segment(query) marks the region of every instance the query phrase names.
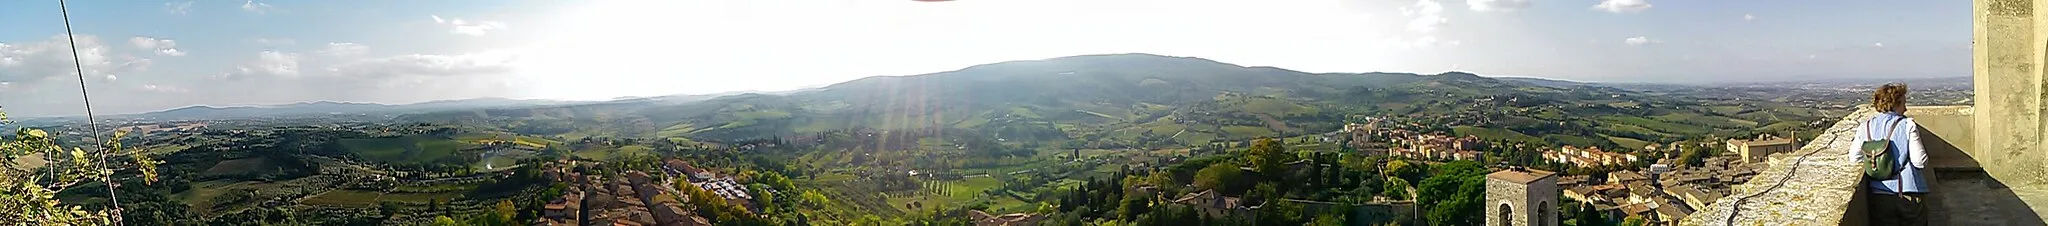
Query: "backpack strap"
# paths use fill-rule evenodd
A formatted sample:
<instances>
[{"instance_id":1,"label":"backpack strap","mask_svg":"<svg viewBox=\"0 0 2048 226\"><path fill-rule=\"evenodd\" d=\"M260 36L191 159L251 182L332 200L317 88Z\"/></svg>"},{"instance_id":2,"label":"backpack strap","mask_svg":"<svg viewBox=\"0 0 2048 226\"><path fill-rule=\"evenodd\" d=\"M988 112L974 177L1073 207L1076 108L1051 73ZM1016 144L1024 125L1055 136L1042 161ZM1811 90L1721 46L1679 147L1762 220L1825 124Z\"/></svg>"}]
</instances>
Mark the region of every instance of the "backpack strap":
<instances>
[{"instance_id":1,"label":"backpack strap","mask_svg":"<svg viewBox=\"0 0 2048 226\"><path fill-rule=\"evenodd\" d=\"M1888 128L1890 129L1886 130L1887 134L1887 139L1889 139L1894 135L1899 124L1900 123L1907 119L1905 116L1897 116L1890 124Z\"/></svg>"},{"instance_id":2,"label":"backpack strap","mask_svg":"<svg viewBox=\"0 0 2048 226\"><path fill-rule=\"evenodd\" d=\"M1894 194L1901 197L1905 196L1904 190L1906 189L1903 185L1904 180L1903 175L1904 170L1903 167L1910 167L1906 162L1910 162L1912 157L1907 153L1902 153L1910 150L1902 150L1890 147L1886 148L1893 149L1895 157L1907 161L1903 162L1894 162L1895 170L1899 171L1892 176L1895 181L1895 187ZM1887 139L1891 139L1896 132L1899 124L1908 118L1900 114L1892 122L1887 131Z\"/></svg>"},{"instance_id":3,"label":"backpack strap","mask_svg":"<svg viewBox=\"0 0 2048 226\"><path fill-rule=\"evenodd\" d=\"M1889 127L1891 129L1887 131L1887 139L1895 132L1897 124L1905 119L1903 116L1899 116L1899 117L1892 120ZM1875 136L1874 130L1870 132L1865 132L1866 140L1876 140ZM1871 127L1871 125L1867 124L1863 125L1868 129L1876 129Z\"/></svg>"}]
</instances>

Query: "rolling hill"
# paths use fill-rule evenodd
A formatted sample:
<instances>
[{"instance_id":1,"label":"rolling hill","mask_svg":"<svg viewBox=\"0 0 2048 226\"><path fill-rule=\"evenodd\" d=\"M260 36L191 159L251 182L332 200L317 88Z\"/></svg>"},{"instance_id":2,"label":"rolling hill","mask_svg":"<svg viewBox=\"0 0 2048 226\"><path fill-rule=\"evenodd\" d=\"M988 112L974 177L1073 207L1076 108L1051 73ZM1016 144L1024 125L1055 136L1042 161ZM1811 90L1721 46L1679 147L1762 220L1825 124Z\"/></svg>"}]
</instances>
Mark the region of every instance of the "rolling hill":
<instances>
[{"instance_id":1,"label":"rolling hill","mask_svg":"<svg viewBox=\"0 0 2048 226\"><path fill-rule=\"evenodd\" d=\"M1620 89L1541 79L1496 79L1463 72L1432 74L1384 73L1309 73L1271 67L1248 67L1198 58L1139 54L1106 54L995 63L930 74L870 77L782 95L738 94L688 102L642 101L456 111L405 115L400 120L461 124L573 138L593 136L646 137L682 137L702 141L725 141L809 135L851 129L877 129L923 137L945 131L970 131L991 139L1015 142L1055 142L1071 146L1100 148L1197 146L1213 142L1259 137L1311 134L1338 130L1349 115L1448 116L1443 123L1511 130L1524 136L1493 138L1526 140L1545 136L1549 142L1594 146L1616 146L1610 140L1657 142L1675 137L1733 132L1735 127L1772 124L1775 120L1717 114L1683 99L1644 95ZM1635 127L1600 126L1615 123L1640 125Z\"/></svg>"}]
</instances>

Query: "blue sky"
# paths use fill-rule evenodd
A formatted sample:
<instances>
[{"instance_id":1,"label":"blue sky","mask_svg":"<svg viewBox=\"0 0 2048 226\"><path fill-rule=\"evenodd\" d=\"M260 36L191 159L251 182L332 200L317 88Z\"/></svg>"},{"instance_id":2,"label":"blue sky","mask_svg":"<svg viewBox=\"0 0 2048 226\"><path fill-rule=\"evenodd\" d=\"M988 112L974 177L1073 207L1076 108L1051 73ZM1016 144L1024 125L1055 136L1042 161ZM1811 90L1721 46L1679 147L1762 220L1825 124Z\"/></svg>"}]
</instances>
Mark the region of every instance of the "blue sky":
<instances>
[{"instance_id":1,"label":"blue sky","mask_svg":"<svg viewBox=\"0 0 2048 226\"><path fill-rule=\"evenodd\" d=\"M986 63L1089 54L1138 52L1207 58L1244 65L1273 66L1313 72L1417 72L1468 71L1481 74L1615 82L1708 82L1854 78L1952 77L1969 75L1970 2L1910 0L1722 1L1632 0L1425 0L1181 1L968 0L934 3L862 0L742 1L72 1L71 14L98 114L132 113L195 105L233 106L326 100L389 103L484 97L583 99L750 90L779 90L828 84L867 76L923 74ZM13 115L75 115L83 112L56 1L0 1L0 90L0 105Z\"/></svg>"}]
</instances>

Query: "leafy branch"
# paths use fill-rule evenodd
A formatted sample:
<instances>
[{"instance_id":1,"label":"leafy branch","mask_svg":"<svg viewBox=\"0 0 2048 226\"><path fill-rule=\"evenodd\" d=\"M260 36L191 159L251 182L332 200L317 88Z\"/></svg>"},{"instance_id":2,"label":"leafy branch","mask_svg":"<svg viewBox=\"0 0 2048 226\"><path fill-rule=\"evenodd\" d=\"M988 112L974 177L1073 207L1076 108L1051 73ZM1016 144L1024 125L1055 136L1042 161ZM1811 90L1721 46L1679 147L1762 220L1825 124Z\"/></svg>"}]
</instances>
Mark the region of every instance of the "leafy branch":
<instances>
[{"instance_id":1,"label":"leafy branch","mask_svg":"<svg viewBox=\"0 0 2048 226\"><path fill-rule=\"evenodd\" d=\"M0 164L0 223L19 225L108 225L116 221L118 206L104 210L89 211L80 206L62 204L55 194L84 182L98 182L110 184L119 184L113 178L114 172L130 167L141 172L145 184L157 181L156 166L163 162L152 159L144 152L125 152L119 140L126 136L126 132L117 132L97 149L90 150L74 147L68 149L58 145L50 132L38 129L23 127L16 129L12 139L0 139L0 156L5 158ZM16 160L24 157L40 157L52 160L39 169L26 168ZM109 161L95 161L95 157L104 160L106 155L121 155L132 161L119 164ZM0 111L0 124L14 124L7 117L4 111Z\"/></svg>"}]
</instances>

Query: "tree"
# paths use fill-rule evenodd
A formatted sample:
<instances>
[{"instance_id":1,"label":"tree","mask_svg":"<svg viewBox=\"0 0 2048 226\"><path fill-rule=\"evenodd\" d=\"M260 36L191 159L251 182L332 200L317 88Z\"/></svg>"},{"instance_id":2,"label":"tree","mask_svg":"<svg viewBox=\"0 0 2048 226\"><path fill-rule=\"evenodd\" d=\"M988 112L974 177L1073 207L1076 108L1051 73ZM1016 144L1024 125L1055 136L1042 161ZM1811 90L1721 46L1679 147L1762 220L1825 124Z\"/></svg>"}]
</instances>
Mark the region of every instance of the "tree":
<instances>
[{"instance_id":1,"label":"tree","mask_svg":"<svg viewBox=\"0 0 2048 226\"><path fill-rule=\"evenodd\" d=\"M446 216L436 216L430 224L430 225L435 226L462 226L463 224L458 222L453 219Z\"/></svg>"},{"instance_id":2,"label":"tree","mask_svg":"<svg viewBox=\"0 0 2048 226\"><path fill-rule=\"evenodd\" d=\"M1642 226L1647 224L1646 220L1642 218L1634 216L1626 217L1621 225L1626 226Z\"/></svg>"},{"instance_id":3,"label":"tree","mask_svg":"<svg viewBox=\"0 0 2048 226\"><path fill-rule=\"evenodd\" d=\"M1120 219L1137 219L1140 215L1150 211L1151 198L1139 195L1129 195L1122 198L1120 206L1117 211Z\"/></svg>"},{"instance_id":4,"label":"tree","mask_svg":"<svg viewBox=\"0 0 2048 226\"><path fill-rule=\"evenodd\" d=\"M1399 199L1410 199L1409 195L1407 191L1409 184L1405 179L1397 178L1390 178L1383 184L1387 187L1381 190L1381 196Z\"/></svg>"},{"instance_id":5,"label":"tree","mask_svg":"<svg viewBox=\"0 0 2048 226\"><path fill-rule=\"evenodd\" d=\"M400 212L400 207L398 203L391 201L383 201L379 203L379 213L384 217L389 217L395 215L399 210Z\"/></svg>"},{"instance_id":6,"label":"tree","mask_svg":"<svg viewBox=\"0 0 2048 226\"><path fill-rule=\"evenodd\" d=\"M1426 217L1432 225L1475 225L1481 223L1485 191L1484 170L1477 162L1467 161L1453 161L1436 168L1435 175L1422 181L1418 187L1418 203L1423 203L1428 211Z\"/></svg>"},{"instance_id":7,"label":"tree","mask_svg":"<svg viewBox=\"0 0 2048 226\"><path fill-rule=\"evenodd\" d=\"M15 223L30 225L100 225L113 224L116 213L110 210L87 211L83 206L62 204L55 194L76 185L94 181L103 184L116 184L121 182L114 179L113 174L128 168L139 171L145 184L157 181L156 165L162 163L151 158L144 152L125 152L119 141L126 132L117 132L97 149L87 150L74 147L68 150L58 145L53 134L39 129L18 127L10 140L0 140L0 156L4 156L4 161L0 161L0 219L20 220ZM40 172L16 165L19 158L51 158L51 162ZM0 111L0 125L12 125L4 113ZM116 163L111 155L119 155L130 160Z\"/></svg>"},{"instance_id":8,"label":"tree","mask_svg":"<svg viewBox=\"0 0 2048 226\"><path fill-rule=\"evenodd\" d=\"M1345 225L1344 217L1339 215L1333 214L1323 214L1316 217L1313 222L1310 223L1310 225L1319 226L1340 226Z\"/></svg>"},{"instance_id":9,"label":"tree","mask_svg":"<svg viewBox=\"0 0 2048 226\"><path fill-rule=\"evenodd\" d=\"M510 200L502 200L495 204L493 208L495 216L501 222L508 224L506 225L516 224L514 218L517 214L515 206Z\"/></svg>"},{"instance_id":10,"label":"tree","mask_svg":"<svg viewBox=\"0 0 2048 226\"><path fill-rule=\"evenodd\" d=\"M1594 209L1591 205L1582 203L1578 205L1579 212L1575 214L1575 218L1579 225L1583 226L1600 225L1610 225L1610 224L1598 210Z\"/></svg>"},{"instance_id":11,"label":"tree","mask_svg":"<svg viewBox=\"0 0 2048 226\"><path fill-rule=\"evenodd\" d=\"M1293 161L1298 157L1286 151L1284 145L1279 143L1272 139L1271 138L1261 139L1251 146L1249 151L1256 170L1261 173L1270 178L1277 178L1282 177L1286 174L1281 171L1285 168L1285 163Z\"/></svg>"},{"instance_id":12,"label":"tree","mask_svg":"<svg viewBox=\"0 0 2048 226\"><path fill-rule=\"evenodd\" d=\"M1215 163L1196 172L1194 183L1197 189L1213 189L1219 192L1232 190L1233 184L1239 181L1242 173L1240 169L1229 163Z\"/></svg>"}]
</instances>

